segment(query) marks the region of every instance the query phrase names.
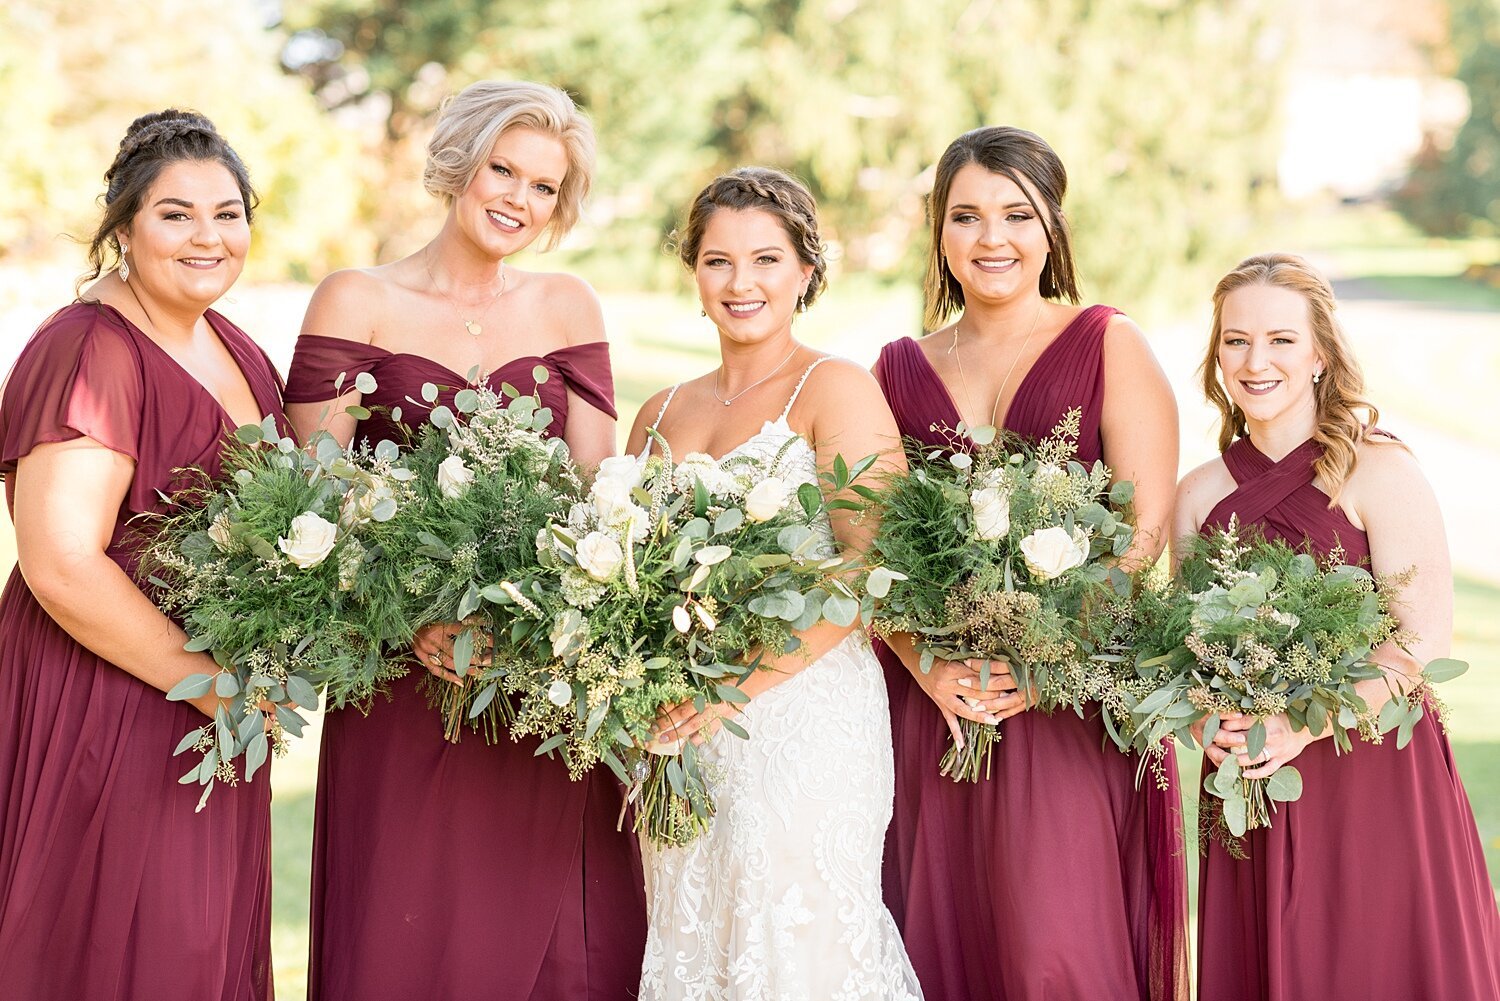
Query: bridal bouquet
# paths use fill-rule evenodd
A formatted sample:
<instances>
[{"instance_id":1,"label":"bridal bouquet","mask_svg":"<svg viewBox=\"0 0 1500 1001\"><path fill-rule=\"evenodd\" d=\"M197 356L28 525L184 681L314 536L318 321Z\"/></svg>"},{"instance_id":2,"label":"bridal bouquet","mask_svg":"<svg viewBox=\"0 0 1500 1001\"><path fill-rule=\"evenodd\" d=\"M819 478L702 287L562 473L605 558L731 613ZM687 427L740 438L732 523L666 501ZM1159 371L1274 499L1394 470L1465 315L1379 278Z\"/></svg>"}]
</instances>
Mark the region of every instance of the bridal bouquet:
<instances>
[{"instance_id":1,"label":"bridal bouquet","mask_svg":"<svg viewBox=\"0 0 1500 1001\"><path fill-rule=\"evenodd\" d=\"M705 830L714 812L697 746L687 740L671 753L649 753L644 749L661 708L692 699L700 712L712 703L744 704L749 699L737 685L758 669L763 651L794 652L801 643L796 634L824 620L847 626L872 608L844 579L850 569L831 549L826 512L849 502L825 502L817 483L796 484L785 467L788 444L771 457L734 456L720 461L696 452L675 464L664 440L657 437L665 456L610 458L603 463L587 498L534 538L537 573L505 580L482 592L512 618L519 649L529 636L533 656L518 655L487 673L484 680L518 696L512 733L542 736L538 754L559 750L575 778L602 760L631 788L636 828L661 845L684 845ZM844 491L874 457L849 468L840 459L825 479L832 492ZM739 738L748 733L728 717L722 727Z\"/></svg>"},{"instance_id":2,"label":"bridal bouquet","mask_svg":"<svg viewBox=\"0 0 1500 1001\"><path fill-rule=\"evenodd\" d=\"M394 443L382 442L374 449L344 449L324 433L305 449L278 431L273 417L239 428L224 449L221 480L195 484L170 497L170 511L151 525L141 560L159 606L184 624L190 651L211 651L220 671L192 676L175 685L166 698L187 701L214 692L223 700L213 719L184 736L175 753L195 752L199 761L180 781L204 787L197 809L203 808L216 782L250 781L273 749L281 752L288 733L299 736L306 722L297 709L314 710L325 687L332 705L367 700L384 680L403 670L384 650L411 637L371 583L370 571L380 556L361 541L361 526L390 520L398 513L397 486L407 478Z\"/></svg>"},{"instance_id":3,"label":"bridal bouquet","mask_svg":"<svg viewBox=\"0 0 1500 1001\"><path fill-rule=\"evenodd\" d=\"M403 488L407 496L395 515L370 528L369 543L381 550L380 587L393 595L408 636L432 623L462 623L453 650L455 668L466 684L458 686L426 676L429 696L441 710L447 739L457 742L466 720L494 741L511 708L492 685L475 684L466 673L482 652L505 646L508 636L485 609L484 590L491 582L516 578L535 563L534 539L551 521L565 516L571 500L581 494L581 485L562 439L544 437L553 415L533 396L523 396L507 384L499 394L482 387L459 390L451 406L435 405L402 464L411 473ZM422 386L424 401L436 404L439 389L431 383ZM538 366L533 375L539 384L547 379L547 369Z\"/></svg>"},{"instance_id":4,"label":"bridal bouquet","mask_svg":"<svg viewBox=\"0 0 1500 1001\"><path fill-rule=\"evenodd\" d=\"M1213 742L1222 713L1241 713L1258 718L1246 734L1246 752L1253 761L1265 749L1265 717L1285 713L1294 727L1318 735L1329 729L1339 752L1352 749L1351 731L1372 742L1396 728L1398 748L1406 746L1431 694L1429 684L1459 676L1468 666L1459 660L1437 659L1428 665L1418 686L1404 693L1391 681L1392 698L1376 716L1354 686L1360 681L1386 677L1386 670L1370 660L1371 651L1388 641L1410 643L1389 610L1412 573L1376 578L1364 569L1343 564L1338 550L1321 563L1281 542L1246 536L1233 521L1228 528L1195 542L1182 561L1177 587L1143 589L1136 598L1130 642L1135 648L1137 675L1154 679L1154 690L1133 706L1136 742L1145 750L1172 736L1192 745L1191 727L1202 721L1204 746ZM1233 754L1203 784L1219 808L1204 810L1200 826L1237 855L1245 831L1268 826L1274 803L1294 801L1302 795L1302 779L1295 766L1283 765L1268 778L1245 779Z\"/></svg>"},{"instance_id":5,"label":"bridal bouquet","mask_svg":"<svg viewBox=\"0 0 1500 1001\"><path fill-rule=\"evenodd\" d=\"M975 428L967 434L972 449L932 450L878 490L863 492L880 514L881 526L874 548L896 582L875 611L874 628L882 634L913 633L926 672L936 659L1006 659L1021 692L1044 712L1067 706L1081 714L1083 705L1112 690L1110 665L1094 656L1113 631L1111 593L1130 590L1129 576L1105 562L1128 551L1133 534L1128 511L1134 488L1128 481L1110 485L1111 471L1100 462L1086 468L1076 458L1081 412L1074 408L1040 443L997 440L995 428ZM941 774L973 782L988 774L990 756L1000 735L995 726L962 720L965 747L951 746L940 763ZM965 429L954 431L955 446Z\"/></svg>"}]
</instances>

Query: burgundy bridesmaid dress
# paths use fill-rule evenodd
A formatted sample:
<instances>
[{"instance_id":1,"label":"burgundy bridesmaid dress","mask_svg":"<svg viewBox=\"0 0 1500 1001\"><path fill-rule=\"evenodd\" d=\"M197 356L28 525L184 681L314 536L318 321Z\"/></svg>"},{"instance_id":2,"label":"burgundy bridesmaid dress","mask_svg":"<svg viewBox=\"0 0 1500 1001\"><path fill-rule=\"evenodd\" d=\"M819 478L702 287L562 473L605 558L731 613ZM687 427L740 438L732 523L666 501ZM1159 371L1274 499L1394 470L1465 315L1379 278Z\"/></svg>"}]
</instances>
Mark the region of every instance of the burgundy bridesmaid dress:
<instances>
[{"instance_id":1,"label":"burgundy bridesmaid dress","mask_svg":"<svg viewBox=\"0 0 1500 1001\"><path fill-rule=\"evenodd\" d=\"M270 997L270 783L265 772L249 783L218 786L202 813L194 813L201 789L177 783L189 764L172 753L182 736L206 720L197 709L176 701L84 648L42 609L17 567L0 601L0 996L31 1001L208 1001L258 1001ZM151 339L110 306L78 302L57 312L36 332L19 357L0 400L0 469L12 515L18 462L40 444L86 437L135 460L134 477L118 515L106 554L134 578L140 523L127 524L136 514L163 509L157 494L183 485L180 468L219 469L221 441L233 422L212 395ZM237 362L263 414L281 414L279 378L262 352L243 332L210 310L206 318Z\"/></svg>"},{"instance_id":2,"label":"burgundy bridesmaid dress","mask_svg":"<svg viewBox=\"0 0 1500 1001\"><path fill-rule=\"evenodd\" d=\"M638 849L632 834L615 830L623 795L616 777L601 767L575 783L558 760L534 757L535 738L489 745L473 732L456 745L444 741L441 718L417 687L426 670L417 665L366 716L351 708L326 714L322 739L313 851L309 996L312 1001L405 1001L412 998L614 1001L632 996L638 982L645 939L645 901ZM449 404L464 378L429 359L336 338L304 334L298 341L285 398L292 403L334 399L340 373L346 390L360 372L374 375L378 387L362 401L376 411L356 429L356 439L401 441L427 418L419 389L427 381L442 387L441 400ZM554 412L551 434L562 434L568 415L568 390L597 409L615 416L608 347L597 341L508 362L488 378L494 390L505 383L538 396ZM538 387L531 373L540 364L551 376ZM399 405L404 428L391 424L388 410Z\"/></svg>"},{"instance_id":3,"label":"burgundy bridesmaid dress","mask_svg":"<svg viewBox=\"0 0 1500 1001\"><path fill-rule=\"evenodd\" d=\"M1199 919L1199 997L1207 1001L1301 1001L1310 997L1374 1001L1494 1001L1500 998L1500 920L1475 822L1446 736L1432 711L1420 721L1407 748L1397 750L1393 734L1377 745L1356 740L1352 753L1337 756L1332 740L1314 741L1293 762L1305 781L1302 799L1280 806L1270 828L1251 831L1244 842L1249 858L1236 860L1214 841L1201 867ZM1311 439L1275 463L1241 437L1222 456L1238 487L1207 515L1204 531L1225 527L1233 514L1270 537L1323 554L1340 544L1350 564L1368 563L1368 538L1312 482L1321 447Z\"/></svg>"},{"instance_id":4,"label":"burgundy bridesmaid dress","mask_svg":"<svg viewBox=\"0 0 1500 1001\"><path fill-rule=\"evenodd\" d=\"M1186 881L1175 760L1169 752L1164 766L1171 785L1163 792L1149 780L1136 788L1137 758L1116 751L1096 714L1024 712L1001 723L991 778L958 784L937 771L950 736L942 715L894 654L877 644L890 691L896 770L895 808L885 854L885 893L928 1001L1030 1001L1042 999L1168 999L1186 996ZM1115 310L1105 305L1086 308L1047 346L1019 386L1004 422L1009 430L1037 439L1046 435L1071 407L1083 409L1078 459L1087 464L1102 458L1100 423L1104 394L1103 337ZM960 413L916 341L905 338L885 346L875 371L904 436L937 447L947 442L931 426L956 427Z\"/></svg>"}]
</instances>

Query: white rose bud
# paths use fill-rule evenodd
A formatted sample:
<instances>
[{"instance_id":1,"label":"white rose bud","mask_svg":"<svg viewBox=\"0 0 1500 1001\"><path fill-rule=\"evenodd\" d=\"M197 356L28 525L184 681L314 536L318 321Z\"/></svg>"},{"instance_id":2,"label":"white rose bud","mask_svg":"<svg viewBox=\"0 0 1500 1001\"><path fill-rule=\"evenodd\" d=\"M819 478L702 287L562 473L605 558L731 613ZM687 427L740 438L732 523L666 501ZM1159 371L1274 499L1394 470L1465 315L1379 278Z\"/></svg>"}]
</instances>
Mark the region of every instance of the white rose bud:
<instances>
[{"instance_id":1,"label":"white rose bud","mask_svg":"<svg viewBox=\"0 0 1500 1001\"><path fill-rule=\"evenodd\" d=\"M341 521L347 525L363 525L374 517L375 508L384 500L394 498L395 494L390 484L381 477L363 488L353 487L346 496L341 513Z\"/></svg>"},{"instance_id":2,"label":"white rose bud","mask_svg":"<svg viewBox=\"0 0 1500 1001\"><path fill-rule=\"evenodd\" d=\"M1050 581L1065 572L1083 564L1088 556L1088 537L1077 530L1071 537L1062 527L1054 526L1036 531L1022 541L1020 545L1027 567L1036 578Z\"/></svg>"},{"instance_id":3,"label":"white rose bud","mask_svg":"<svg viewBox=\"0 0 1500 1001\"><path fill-rule=\"evenodd\" d=\"M450 499L456 499L463 496L472 484L474 479L474 474L464 463L459 455L451 455L441 462L437 471L437 485L441 494Z\"/></svg>"},{"instance_id":4,"label":"white rose bud","mask_svg":"<svg viewBox=\"0 0 1500 1001\"><path fill-rule=\"evenodd\" d=\"M572 688L567 682L561 679L557 679L550 684L546 693L549 701L556 706L565 707L571 704L573 696Z\"/></svg>"},{"instance_id":5,"label":"white rose bud","mask_svg":"<svg viewBox=\"0 0 1500 1001\"><path fill-rule=\"evenodd\" d=\"M771 476L757 483L747 494L745 500L745 513L752 521L764 522L778 515L789 500L790 492L786 483L780 478Z\"/></svg>"},{"instance_id":6,"label":"white rose bud","mask_svg":"<svg viewBox=\"0 0 1500 1001\"><path fill-rule=\"evenodd\" d=\"M624 554L619 542L611 536L602 532L592 532L580 541L576 549L576 557L579 567L589 574L593 579L602 582L609 580L623 562Z\"/></svg>"},{"instance_id":7,"label":"white rose bud","mask_svg":"<svg viewBox=\"0 0 1500 1001\"><path fill-rule=\"evenodd\" d=\"M984 487L970 493L970 497L975 533L979 539L992 541L1004 538L1009 530L1010 522L1009 495L993 487Z\"/></svg>"},{"instance_id":8,"label":"white rose bud","mask_svg":"<svg viewBox=\"0 0 1500 1001\"><path fill-rule=\"evenodd\" d=\"M210 538L221 551L229 551L233 543L232 536L230 531L231 521L228 511L221 511L213 520L207 531Z\"/></svg>"},{"instance_id":9,"label":"white rose bud","mask_svg":"<svg viewBox=\"0 0 1500 1001\"><path fill-rule=\"evenodd\" d=\"M334 548L337 535L337 526L313 512L306 512L293 519L288 537L279 538L278 544L280 549L294 565L304 569L315 567L324 561Z\"/></svg>"}]
</instances>

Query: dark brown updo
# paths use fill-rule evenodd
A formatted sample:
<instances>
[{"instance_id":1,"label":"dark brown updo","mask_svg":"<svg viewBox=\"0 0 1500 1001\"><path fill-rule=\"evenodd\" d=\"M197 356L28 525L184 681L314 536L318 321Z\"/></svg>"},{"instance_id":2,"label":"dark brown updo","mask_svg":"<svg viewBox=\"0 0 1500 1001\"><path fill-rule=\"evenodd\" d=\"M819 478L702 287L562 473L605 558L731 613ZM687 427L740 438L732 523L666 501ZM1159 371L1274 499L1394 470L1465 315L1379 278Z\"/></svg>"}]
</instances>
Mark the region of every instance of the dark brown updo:
<instances>
[{"instance_id":1,"label":"dark brown updo","mask_svg":"<svg viewBox=\"0 0 1500 1001\"><path fill-rule=\"evenodd\" d=\"M89 243L88 258L91 270L80 279L80 286L119 265L121 257L116 232L126 227L140 210L148 191L166 166L179 161L207 161L222 164L234 178L244 202L246 223L250 223L257 200L245 165L208 118L195 112L171 108L137 117L129 126L113 162L104 175L106 190L102 198L104 213Z\"/></svg>"},{"instance_id":2,"label":"dark brown updo","mask_svg":"<svg viewBox=\"0 0 1500 1001\"><path fill-rule=\"evenodd\" d=\"M972 163L1011 179L1021 190L1042 223L1050 251L1038 281L1041 297L1079 303L1080 293L1067 222L1061 206L1067 190L1067 174L1061 159L1045 140L1028 130L1006 126L990 126L972 130L955 139L939 159L927 207L930 227L930 244L924 286L924 326L933 331L964 306L964 289L948 267L941 247L950 190L954 179L962 168ZM1032 195L1032 188L1041 197L1041 206Z\"/></svg>"},{"instance_id":3,"label":"dark brown updo","mask_svg":"<svg viewBox=\"0 0 1500 1001\"><path fill-rule=\"evenodd\" d=\"M741 210L757 209L771 213L781 222L800 261L814 268L801 302L806 306L814 301L826 285L826 250L819 234L815 200L805 185L793 176L777 169L751 166L738 168L713 180L695 198L683 227L676 236L677 253L689 271L695 268L704 233L713 214L720 209Z\"/></svg>"}]
</instances>

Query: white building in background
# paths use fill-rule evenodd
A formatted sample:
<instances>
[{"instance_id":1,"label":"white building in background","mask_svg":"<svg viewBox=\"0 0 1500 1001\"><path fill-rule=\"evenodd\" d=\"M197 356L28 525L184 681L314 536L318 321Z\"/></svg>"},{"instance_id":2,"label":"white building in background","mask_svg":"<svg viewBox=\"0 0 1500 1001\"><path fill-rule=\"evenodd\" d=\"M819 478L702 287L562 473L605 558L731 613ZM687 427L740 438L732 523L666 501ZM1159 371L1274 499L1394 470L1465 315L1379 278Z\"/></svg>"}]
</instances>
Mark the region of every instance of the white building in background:
<instances>
[{"instance_id":1,"label":"white building in background","mask_svg":"<svg viewBox=\"0 0 1500 1001\"><path fill-rule=\"evenodd\" d=\"M1466 89L1447 75L1454 67L1439 66L1447 33L1447 5L1441 0L1312 0L1299 7L1287 4L1292 30L1282 111L1283 137L1278 166L1278 182L1285 195L1296 200L1326 193L1353 200L1386 193L1405 177L1411 161L1429 134L1445 145L1469 115Z\"/></svg>"}]
</instances>

